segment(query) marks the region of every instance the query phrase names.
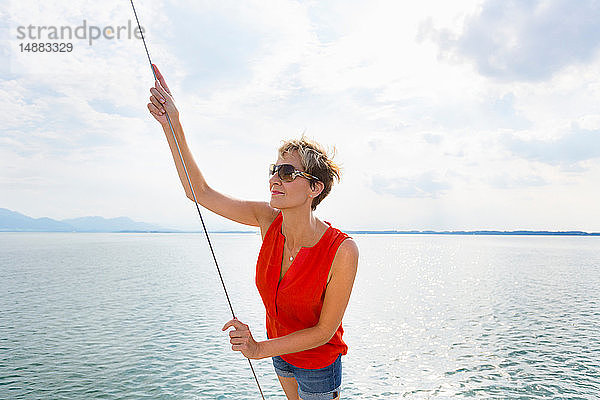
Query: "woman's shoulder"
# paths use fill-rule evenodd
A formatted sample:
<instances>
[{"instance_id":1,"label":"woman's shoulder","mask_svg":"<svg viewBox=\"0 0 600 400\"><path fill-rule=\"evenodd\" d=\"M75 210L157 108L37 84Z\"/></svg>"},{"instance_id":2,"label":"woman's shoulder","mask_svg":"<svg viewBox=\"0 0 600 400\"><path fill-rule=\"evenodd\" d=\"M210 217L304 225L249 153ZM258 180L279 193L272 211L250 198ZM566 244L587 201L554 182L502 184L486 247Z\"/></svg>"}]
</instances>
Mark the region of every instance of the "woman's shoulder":
<instances>
[{"instance_id":1,"label":"woman's shoulder","mask_svg":"<svg viewBox=\"0 0 600 400\"><path fill-rule=\"evenodd\" d=\"M330 222L324 220L324 221L329 227L330 228L327 228L332 230L336 239L336 240L340 240L343 241L342 243L352 239L352 237L348 234L336 226L331 224Z\"/></svg>"},{"instance_id":2,"label":"woman's shoulder","mask_svg":"<svg viewBox=\"0 0 600 400\"><path fill-rule=\"evenodd\" d=\"M346 237L342 241L338 249L336 256L336 258L338 254L344 257L353 258L358 259L359 253L359 249L356 243L353 238L344 234Z\"/></svg>"},{"instance_id":3,"label":"woman's shoulder","mask_svg":"<svg viewBox=\"0 0 600 400\"><path fill-rule=\"evenodd\" d=\"M358 246L352 237L338 228L334 226L329 222L325 221L329 226L329 228L332 232L330 241L333 243L336 248L335 258L339 258L343 257L348 258L354 258L358 259Z\"/></svg>"},{"instance_id":4,"label":"woman's shoulder","mask_svg":"<svg viewBox=\"0 0 600 400\"><path fill-rule=\"evenodd\" d=\"M357 272L359 255L358 246L352 238L346 236L337 249L327 279L327 285L334 274L346 277L346 278L354 280Z\"/></svg>"}]
</instances>

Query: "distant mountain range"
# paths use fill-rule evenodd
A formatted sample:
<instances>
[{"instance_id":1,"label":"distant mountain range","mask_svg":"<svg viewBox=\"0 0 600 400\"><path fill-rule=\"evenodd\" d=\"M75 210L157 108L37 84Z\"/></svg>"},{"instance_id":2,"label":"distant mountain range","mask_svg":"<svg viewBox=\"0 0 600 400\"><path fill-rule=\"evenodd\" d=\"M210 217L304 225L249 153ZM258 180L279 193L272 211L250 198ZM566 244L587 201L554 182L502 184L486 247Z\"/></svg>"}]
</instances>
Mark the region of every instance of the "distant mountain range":
<instances>
[{"instance_id":1,"label":"distant mountain range","mask_svg":"<svg viewBox=\"0 0 600 400\"><path fill-rule=\"evenodd\" d=\"M47 217L37 218L32 218L20 213L10 210L4 208L0 208L0 231L54 232L177 232L176 230L163 228L157 225L134 221L126 217L111 218L107 219L99 216L93 216L59 220L55 220Z\"/></svg>"},{"instance_id":2,"label":"distant mountain range","mask_svg":"<svg viewBox=\"0 0 600 400\"><path fill-rule=\"evenodd\" d=\"M12 210L0 208L0 232L166 232L191 232L166 228L156 225L134 221L127 217L109 218L109 219L98 216L92 216L60 220L55 220L47 217L37 218L32 218ZM600 236L600 233L590 233L579 231L564 231L560 232L542 231L528 231L524 230L516 231L435 231L428 230L424 231L413 230L409 231L387 230L372 231L368 230L352 230L345 233L364 234L440 234L463 235L550 235L573 236ZM245 233L255 233L255 231L220 231L218 232Z\"/></svg>"}]
</instances>

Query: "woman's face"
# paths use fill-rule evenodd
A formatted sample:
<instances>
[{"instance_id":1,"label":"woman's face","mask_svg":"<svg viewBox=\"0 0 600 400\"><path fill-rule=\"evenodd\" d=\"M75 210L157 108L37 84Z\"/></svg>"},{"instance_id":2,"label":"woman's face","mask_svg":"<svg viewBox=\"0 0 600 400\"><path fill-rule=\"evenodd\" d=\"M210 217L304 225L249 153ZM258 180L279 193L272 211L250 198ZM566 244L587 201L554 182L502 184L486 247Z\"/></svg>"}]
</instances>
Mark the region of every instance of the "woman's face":
<instances>
[{"instance_id":1,"label":"woman's face","mask_svg":"<svg viewBox=\"0 0 600 400\"><path fill-rule=\"evenodd\" d=\"M271 193L270 205L275 208L279 209L306 206L310 207L313 198L317 196L320 191L320 186L316 186L315 190L311 189L309 180L298 175L292 182L283 182L276 172L269 180L269 185ZM276 164L291 164L298 170L303 171L300 157L297 151L287 152L283 157L278 158Z\"/></svg>"}]
</instances>

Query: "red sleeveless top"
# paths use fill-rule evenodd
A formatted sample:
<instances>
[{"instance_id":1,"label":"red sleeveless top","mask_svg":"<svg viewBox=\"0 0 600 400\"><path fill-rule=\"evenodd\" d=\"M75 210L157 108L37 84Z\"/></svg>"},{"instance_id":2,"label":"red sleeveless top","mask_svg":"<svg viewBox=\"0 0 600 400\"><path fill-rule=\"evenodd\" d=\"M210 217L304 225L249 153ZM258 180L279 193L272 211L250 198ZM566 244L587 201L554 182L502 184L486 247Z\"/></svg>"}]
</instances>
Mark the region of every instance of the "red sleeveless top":
<instances>
[{"instance_id":1,"label":"red sleeveless top","mask_svg":"<svg viewBox=\"0 0 600 400\"><path fill-rule=\"evenodd\" d=\"M268 338L275 338L287 335L296 331L314 326L318 323L323 303L327 279L334 257L339 246L348 235L333 227L326 221L329 226L319 241L312 247L302 247L280 282L279 281L282 266L283 250L285 238L281 232L283 218L280 212L267 230L259 253L256 270L256 285L266 309L266 326ZM346 355L348 347L342 339L343 328L341 323L328 343L308 350L281 355L285 361L297 367L313 369L322 368L334 362L339 354Z\"/></svg>"}]
</instances>

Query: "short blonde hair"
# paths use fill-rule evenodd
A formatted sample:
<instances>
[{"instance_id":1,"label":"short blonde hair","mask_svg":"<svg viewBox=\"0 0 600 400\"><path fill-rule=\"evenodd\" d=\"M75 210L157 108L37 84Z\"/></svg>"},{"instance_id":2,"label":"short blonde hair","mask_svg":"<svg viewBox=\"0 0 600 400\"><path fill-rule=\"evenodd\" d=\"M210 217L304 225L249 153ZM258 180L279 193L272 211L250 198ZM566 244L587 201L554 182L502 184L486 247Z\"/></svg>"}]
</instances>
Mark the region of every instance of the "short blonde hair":
<instances>
[{"instance_id":1,"label":"short blonde hair","mask_svg":"<svg viewBox=\"0 0 600 400\"><path fill-rule=\"evenodd\" d=\"M314 198L311 204L311 209L314 211L318 205L330 192L334 182L334 177L339 182L341 178L341 167L332 160L336 150L334 145L331 156L329 156L323 147L317 142L306 137L302 134L301 139L296 139L284 140L278 151L279 156L282 157L287 153L297 151L300 157L302 166L304 171L318 178L324 185L324 189L318 196ZM310 182L311 188L315 188L315 183L312 179Z\"/></svg>"}]
</instances>

